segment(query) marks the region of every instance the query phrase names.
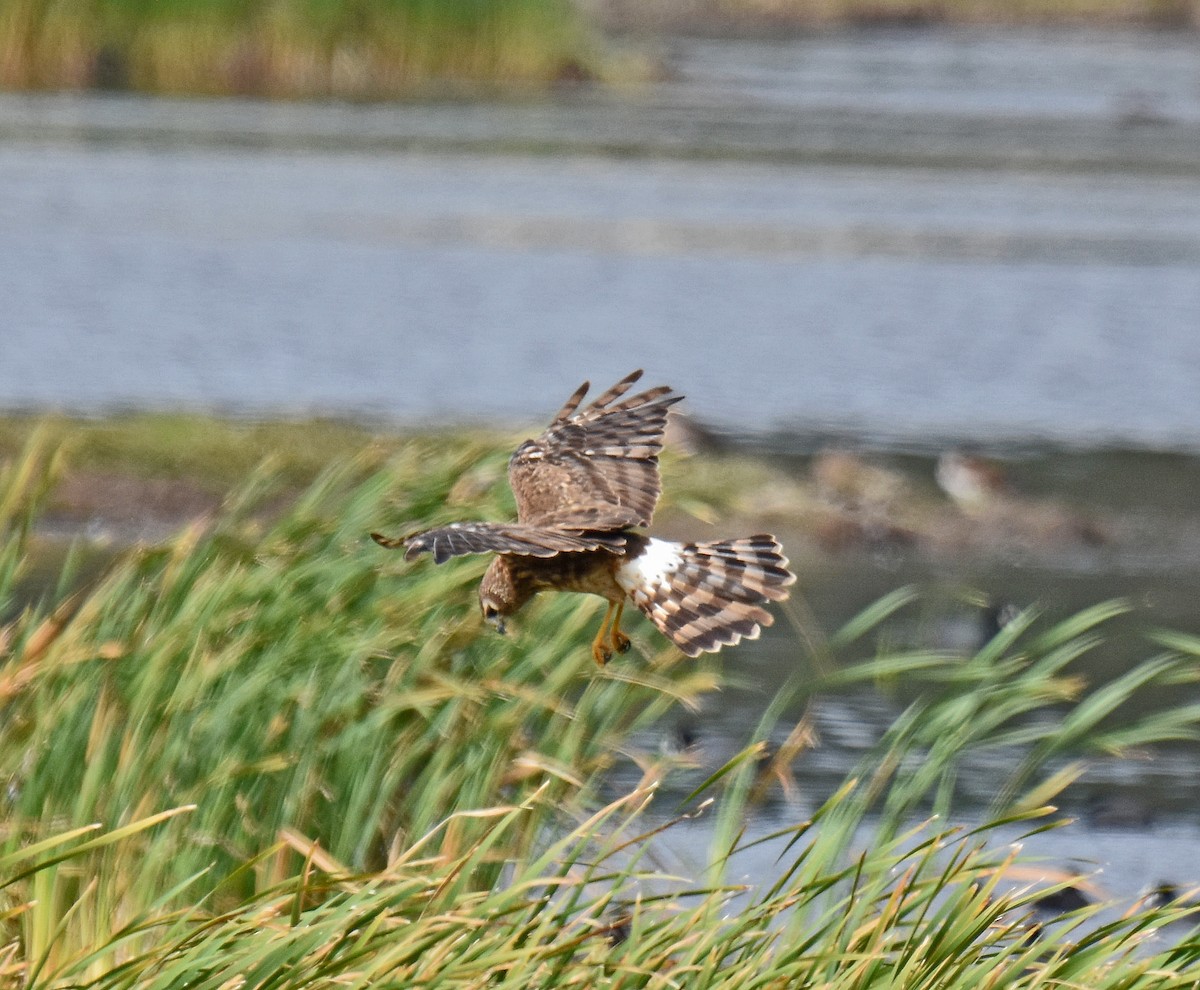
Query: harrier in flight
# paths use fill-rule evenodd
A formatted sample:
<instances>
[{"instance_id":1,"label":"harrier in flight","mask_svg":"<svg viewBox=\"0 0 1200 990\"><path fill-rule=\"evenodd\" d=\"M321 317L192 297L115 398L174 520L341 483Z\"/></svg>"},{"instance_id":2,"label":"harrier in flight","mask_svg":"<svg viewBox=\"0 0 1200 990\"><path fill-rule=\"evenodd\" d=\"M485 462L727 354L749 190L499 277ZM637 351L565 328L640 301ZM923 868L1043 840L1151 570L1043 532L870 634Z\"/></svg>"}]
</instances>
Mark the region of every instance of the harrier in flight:
<instances>
[{"instance_id":1,"label":"harrier in flight","mask_svg":"<svg viewBox=\"0 0 1200 990\"><path fill-rule=\"evenodd\" d=\"M619 623L629 599L685 654L692 657L755 637L774 620L764 604L785 599L795 578L778 542L770 535L703 543L681 543L651 538L638 531L649 525L661 488L658 461L668 409L682 398L665 385L624 397L643 373L636 370L581 410L590 383L579 386L543 434L520 445L509 462L508 475L517 506L517 522L459 522L394 539L373 532L373 539L385 548L405 548L406 560L428 551L439 564L456 555L496 552L482 580L478 593L483 616L503 634L506 620L541 590L592 593L606 599L609 605L591 650L598 665L631 646Z\"/></svg>"}]
</instances>

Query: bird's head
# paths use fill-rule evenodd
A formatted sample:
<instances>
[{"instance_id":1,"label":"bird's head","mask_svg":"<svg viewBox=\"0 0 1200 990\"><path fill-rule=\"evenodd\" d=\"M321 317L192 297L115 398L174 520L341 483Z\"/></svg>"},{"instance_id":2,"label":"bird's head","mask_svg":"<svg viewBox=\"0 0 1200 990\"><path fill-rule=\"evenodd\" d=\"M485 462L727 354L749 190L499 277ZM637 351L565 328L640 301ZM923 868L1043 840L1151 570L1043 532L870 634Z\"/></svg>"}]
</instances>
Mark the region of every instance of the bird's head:
<instances>
[{"instance_id":1,"label":"bird's head","mask_svg":"<svg viewBox=\"0 0 1200 990\"><path fill-rule=\"evenodd\" d=\"M492 561L484 575L479 588L480 609L484 620L493 626L503 635L506 631L506 619L520 609L532 594L532 589L504 556L497 556Z\"/></svg>"},{"instance_id":2,"label":"bird's head","mask_svg":"<svg viewBox=\"0 0 1200 990\"><path fill-rule=\"evenodd\" d=\"M506 625L505 616L501 610L501 604L481 594L480 599L481 612L485 621L491 625L502 635L506 633Z\"/></svg>"}]
</instances>

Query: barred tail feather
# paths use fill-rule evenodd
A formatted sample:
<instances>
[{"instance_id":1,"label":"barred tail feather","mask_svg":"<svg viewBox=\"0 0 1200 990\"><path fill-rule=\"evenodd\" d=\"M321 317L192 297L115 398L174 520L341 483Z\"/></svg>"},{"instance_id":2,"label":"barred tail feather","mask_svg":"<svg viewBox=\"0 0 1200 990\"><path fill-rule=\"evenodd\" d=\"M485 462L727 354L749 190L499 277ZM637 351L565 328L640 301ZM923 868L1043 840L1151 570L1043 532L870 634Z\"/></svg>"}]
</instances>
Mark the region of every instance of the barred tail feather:
<instances>
[{"instance_id":1,"label":"barred tail feather","mask_svg":"<svg viewBox=\"0 0 1200 990\"><path fill-rule=\"evenodd\" d=\"M763 606L769 602L787 599L789 586L795 581L779 543L772 536L763 534L743 539L694 544L677 544L650 538L642 552L623 565L617 572L617 580L644 614L689 657L738 643L742 639L755 639L774 618Z\"/></svg>"}]
</instances>

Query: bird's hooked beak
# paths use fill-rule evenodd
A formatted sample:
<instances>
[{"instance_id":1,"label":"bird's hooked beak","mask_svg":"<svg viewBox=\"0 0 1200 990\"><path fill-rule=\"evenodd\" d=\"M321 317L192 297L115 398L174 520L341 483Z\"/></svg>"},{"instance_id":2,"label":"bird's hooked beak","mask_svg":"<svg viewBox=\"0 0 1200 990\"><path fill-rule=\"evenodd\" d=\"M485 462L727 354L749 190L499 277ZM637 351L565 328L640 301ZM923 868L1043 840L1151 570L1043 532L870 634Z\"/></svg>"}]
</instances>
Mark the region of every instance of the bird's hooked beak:
<instances>
[{"instance_id":1,"label":"bird's hooked beak","mask_svg":"<svg viewBox=\"0 0 1200 990\"><path fill-rule=\"evenodd\" d=\"M506 626L505 617L500 613L498 609L490 605L483 606L483 616L486 622L494 628L499 634L504 635L506 632Z\"/></svg>"}]
</instances>

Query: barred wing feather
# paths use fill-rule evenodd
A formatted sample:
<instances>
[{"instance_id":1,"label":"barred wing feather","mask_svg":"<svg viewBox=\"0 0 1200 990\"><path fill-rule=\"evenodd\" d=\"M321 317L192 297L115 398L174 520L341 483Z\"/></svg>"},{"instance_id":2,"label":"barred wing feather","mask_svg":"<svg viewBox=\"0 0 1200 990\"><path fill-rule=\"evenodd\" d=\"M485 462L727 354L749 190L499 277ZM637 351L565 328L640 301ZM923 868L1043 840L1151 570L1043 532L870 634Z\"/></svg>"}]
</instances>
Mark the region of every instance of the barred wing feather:
<instances>
[{"instance_id":1,"label":"barred wing feather","mask_svg":"<svg viewBox=\"0 0 1200 990\"><path fill-rule=\"evenodd\" d=\"M658 462L668 409L682 398L665 385L622 398L643 373L639 370L623 379L582 410L578 409L590 385L586 381L570 398L541 437L524 442L513 455L509 467L509 480L517 503L518 518L522 523L567 528L618 528L649 525L661 490Z\"/></svg>"},{"instance_id":2,"label":"barred wing feather","mask_svg":"<svg viewBox=\"0 0 1200 990\"><path fill-rule=\"evenodd\" d=\"M625 545L624 534L609 532L571 532L514 523L459 522L397 538L390 538L377 533L370 534L376 542L388 549L405 548L405 559L411 560L422 553L429 552L439 564L455 556L491 552L537 557L549 557L562 553L604 550L619 552Z\"/></svg>"}]
</instances>

